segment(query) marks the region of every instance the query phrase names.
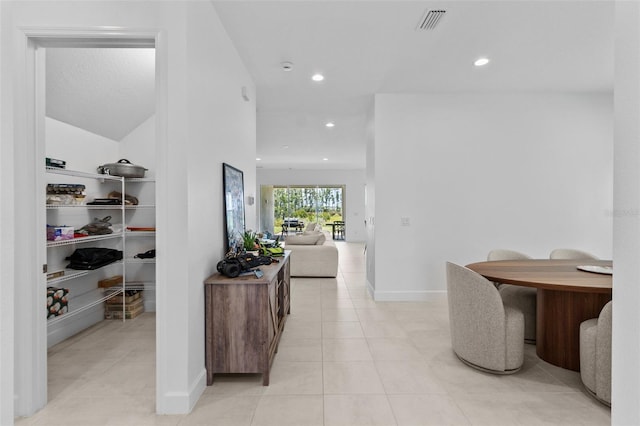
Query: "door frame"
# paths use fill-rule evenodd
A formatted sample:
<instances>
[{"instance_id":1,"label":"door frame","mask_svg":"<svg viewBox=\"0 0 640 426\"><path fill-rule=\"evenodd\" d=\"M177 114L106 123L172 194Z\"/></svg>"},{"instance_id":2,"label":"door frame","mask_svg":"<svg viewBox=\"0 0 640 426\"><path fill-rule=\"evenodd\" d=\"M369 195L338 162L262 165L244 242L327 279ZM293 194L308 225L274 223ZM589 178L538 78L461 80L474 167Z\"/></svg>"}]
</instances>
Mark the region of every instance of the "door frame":
<instances>
[{"instance_id":1,"label":"door frame","mask_svg":"<svg viewBox=\"0 0 640 426\"><path fill-rule=\"evenodd\" d=\"M42 269L46 259L46 249L43 242L46 219L42 203L42 189L46 174L41 160L44 156L44 84L43 47L154 47L156 55L155 73L156 115L156 187L158 212L168 202L162 194L167 167L168 65L167 38L164 31L93 28L85 29L53 28L21 28L16 51L14 104L15 108L13 145L16 165L14 174L15 228L20 230L20 238L15 237L14 264L14 313L13 336L14 358L13 362L14 416L30 416L47 404L47 328L45 312L42 308L46 279ZM163 262L157 262L156 298L164 299L164 275L160 272ZM165 315L161 303L157 303L156 330L161 329ZM162 232L157 232L156 246L160 253L167 242ZM157 214L157 226L159 230L166 229L166 214ZM161 339L156 339L156 359L161 358L160 348L165 344Z\"/></svg>"}]
</instances>

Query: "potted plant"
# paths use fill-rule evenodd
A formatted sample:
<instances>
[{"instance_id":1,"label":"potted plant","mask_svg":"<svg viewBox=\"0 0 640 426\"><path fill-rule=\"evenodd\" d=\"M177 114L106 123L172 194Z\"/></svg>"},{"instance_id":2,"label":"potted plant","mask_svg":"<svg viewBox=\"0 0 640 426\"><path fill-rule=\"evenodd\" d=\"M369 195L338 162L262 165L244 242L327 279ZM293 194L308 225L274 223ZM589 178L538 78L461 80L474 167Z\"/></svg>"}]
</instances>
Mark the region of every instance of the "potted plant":
<instances>
[{"instance_id":1,"label":"potted plant","mask_svg":"<svg viewBox=\"0 0 640 426\"><path fill-rule=\"evenodd\" d=\"M256 242L256 238L257 234L254 232L250 230L246 230L243 234L243 246L244 250L248 252L251 251L257 251L259 247L257 243Z\"/></svg>"}]
</instances>

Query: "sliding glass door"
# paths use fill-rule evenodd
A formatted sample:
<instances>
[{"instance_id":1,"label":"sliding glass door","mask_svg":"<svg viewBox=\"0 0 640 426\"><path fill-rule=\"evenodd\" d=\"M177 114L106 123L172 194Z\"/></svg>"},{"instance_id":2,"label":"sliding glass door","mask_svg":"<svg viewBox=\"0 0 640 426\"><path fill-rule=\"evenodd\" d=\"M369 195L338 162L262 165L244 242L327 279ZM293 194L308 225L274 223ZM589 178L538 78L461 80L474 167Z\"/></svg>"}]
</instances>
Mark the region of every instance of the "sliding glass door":
<instances>
[{"instance_id":1,"label":"sliding glass door","mask_svg":"<svg viewBox=\"0 0 640 426\"><path fill-rule=\"evenodd\" d=\"M273 209L263 209L260 215L273 215L272 221L267 218L262 218L261 223L273 224L273 229L268 231L277 234L284 232L300 232L310 223L319 223L326 231L331 229L330 223L343 220L344 206L344 186L279 186L262 187L262 194L271 194ZM269 200L263 200L265 205L269 205Z\"/></svg>"}]
</instances>

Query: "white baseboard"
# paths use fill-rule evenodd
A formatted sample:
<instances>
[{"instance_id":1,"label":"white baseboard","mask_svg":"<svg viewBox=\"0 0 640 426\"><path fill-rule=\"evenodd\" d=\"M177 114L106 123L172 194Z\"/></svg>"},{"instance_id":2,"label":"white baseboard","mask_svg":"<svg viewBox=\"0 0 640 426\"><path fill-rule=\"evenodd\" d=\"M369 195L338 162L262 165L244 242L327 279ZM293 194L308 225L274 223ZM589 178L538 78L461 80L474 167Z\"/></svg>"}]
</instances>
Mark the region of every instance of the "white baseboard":
<instances>
[{"instance_id":1,"label":"white baseboard","mask_svg":"<svg viewBox=\"0 0 640 426\"><path fill-rule=\"evenodd\" d=\"M375 301L375 286L371 284L369 280L367 278L366 282L366 286L369 296L371 296Z\"/></svg>"},{"instance_id":2,"label":"white baseboard","mask_svg":"<svg viewBox=\"0 0 640 426\"><path fill-rule=\"evenodd\" d=\"M193 383L188 392L167 392L164 394L158 396L157 407L157 414L162 415L170 415L187 414L191 412L206 388L206 370L204 367L201 372Z\"/></svg>"}]
</instances>

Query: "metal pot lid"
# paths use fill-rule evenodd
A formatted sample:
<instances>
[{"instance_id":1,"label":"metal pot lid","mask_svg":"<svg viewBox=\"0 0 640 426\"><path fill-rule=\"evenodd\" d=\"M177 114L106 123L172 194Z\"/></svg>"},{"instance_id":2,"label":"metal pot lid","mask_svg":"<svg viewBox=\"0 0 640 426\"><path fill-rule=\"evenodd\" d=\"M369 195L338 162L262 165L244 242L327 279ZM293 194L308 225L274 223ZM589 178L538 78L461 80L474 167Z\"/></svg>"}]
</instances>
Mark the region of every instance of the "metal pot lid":
<instances>
[{"instance_id":1,"label":"metal pot lid","mask_svg":"<svg viewBox=\"0 0 640 426\"><path fill-rule=\"evenodd\" d=\"M114 163L108 163L104 165L104 167L108 167L119 166L133 168L143 168L144 170L148 170L142 166L132 164L129 160L125 159L120 159L118 162Z\"/></svg>"}]
</instances>

